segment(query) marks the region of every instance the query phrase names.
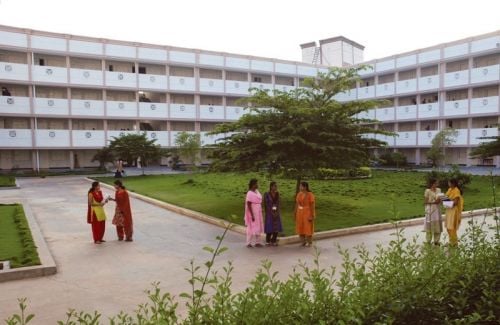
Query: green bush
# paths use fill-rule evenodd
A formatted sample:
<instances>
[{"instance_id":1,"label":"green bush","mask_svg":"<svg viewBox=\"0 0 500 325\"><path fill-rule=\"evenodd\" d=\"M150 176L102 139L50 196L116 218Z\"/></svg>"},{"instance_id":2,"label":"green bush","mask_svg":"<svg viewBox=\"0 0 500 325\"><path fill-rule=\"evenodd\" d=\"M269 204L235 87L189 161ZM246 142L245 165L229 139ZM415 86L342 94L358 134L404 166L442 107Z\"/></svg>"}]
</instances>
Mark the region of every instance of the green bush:
<instances>
[{"instance_id":1,"label":"green bush","mask_svg":"<svg viewBox=\"0 0 500 325\"><path fill-rule=\"evenodd\" d=\"M407 159L405 155L399 152L387 152L380 155L379 159L380 163L384 166L398 167L403 167L407 165Z\"/></svg>"},{"instance_id":2,"label":"green bush","mask_svg":"<svg viewBox=\"0 0 500 325\"><path fill-rule=\"evenodd\" d=\"M434 170L426 174L425 178L427 185L431 179L437 180L439 184L438 187L445 192L448 187L448 181L451 179L457 179L459 184L460 188L464 189L471 182L472 178L470 174L464 173L461 172L458 166L454 165L447 172Z\"/></svg>"},{"instance_id":3,"label":"green bush","mask_svg":"<svg viewBox=\"0 0 500 325\"><path fill-rule=\"evenodd\" d=\"M314 173L313 178L320 179L331 179L348 178L367 177L371 177L371 169L368 167L360 167L362 168L342 169L320 168L319 167L316 173Z\"/></svg>"},{"instance_id":4,"label":"green bush","mask_svg":"<svg viewBox=\"0 0 500 325\"><path fill-rule=\"evenodd\" d=\"M111 319L110 324L473 324L497 324L500 317L500 243L498 218L493 230L488 230L485 224L474 224L473 218L469 221L470 225L458 248L446 248L431 246L422 246L415 240L406 240L402 230L396 228L393 239L387 247L379 246L376 252L371 255L364 246L357 247L353 256L347 249L338 249L343 258L342 270L338 275L334 267L324 268L319 264L319 253L317 253L313 265L299 264L286 280L280 280L270 261L264 261L261 268L244 291L232 292L232 276L233 268L231 261L221 269L215 270L214 261L226 248L221 245L226 232L220 237L216 248L205 247L211 256L202 266L192 262L188 268L192 290L179 296L189 310L184 319L176 313L179 302L168 293L162 294L156 285L149 292L149 302L140 306L133 316L122 313ZM60 324L98 324L101 315L97 312L91 313L69 311L67 321ZM9 324L23 324L14 320L24 318L25 305L20 301L22 315L15 315L6 322Z\"/></svg>"}]
</instances>

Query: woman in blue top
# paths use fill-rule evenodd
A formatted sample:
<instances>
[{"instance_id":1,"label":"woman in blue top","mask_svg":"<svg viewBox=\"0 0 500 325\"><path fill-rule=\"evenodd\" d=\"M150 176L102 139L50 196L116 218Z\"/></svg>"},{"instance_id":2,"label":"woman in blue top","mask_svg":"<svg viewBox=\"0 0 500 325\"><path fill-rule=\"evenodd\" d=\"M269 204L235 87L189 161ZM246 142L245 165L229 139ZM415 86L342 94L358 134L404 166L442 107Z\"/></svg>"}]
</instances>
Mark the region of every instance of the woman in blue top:
<instances>
[{"instance_id":1,"label":"woman in blue top","mask_svg":"<svg viewBox=\"0 0 500 325\"><path fill-rule=\"evenodd\" d=\"M280 197L277 186L276 182L271 182L269 192L264 193L264 199L265 221L265 225L264 229L266 234L266 246L277 246L277 237L279 232L282 232L282 226L280 214Z\"/></svg>"}]
</instances>

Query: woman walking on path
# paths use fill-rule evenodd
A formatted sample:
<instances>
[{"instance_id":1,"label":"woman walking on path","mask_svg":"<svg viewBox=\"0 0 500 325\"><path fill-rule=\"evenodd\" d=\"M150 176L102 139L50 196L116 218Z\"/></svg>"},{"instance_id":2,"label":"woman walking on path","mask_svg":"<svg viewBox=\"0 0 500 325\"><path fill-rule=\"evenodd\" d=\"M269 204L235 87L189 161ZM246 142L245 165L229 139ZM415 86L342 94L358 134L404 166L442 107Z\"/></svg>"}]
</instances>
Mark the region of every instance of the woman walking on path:
<instances>
[{"instance_id":1,"label":"woman walking on path","mask_svg":"<svg viewBox=\"0 0 500 325\"><path fill-rule=\"evenodd\" d=\"M280 214L280 196L276 182L271 182L269 191L264 194L265 225L266 241L266 246L277 246L277 237L279 232L282 232L282 226Z\"/></svg>"},{"instance_id":2,"label":"woman walking on path","mask_svg":"<svg viewBox=\"0 0 500 325\"><path fill-rule=\"evenodd\" d=\"M462 195L462 192L458 185L458 181L455 179L450 179L448 183L449 187L448 191L446 192L446 196L453 201L453 206L446 209L446 218L445 223L447 231L449 235L449 242L450 246L458 246L458 237L457 232L461 222L461 215L463 210L464 202Z\"/></svg>"},{"instance_id":3,"label":"woman walking on path","mask_svg":"<svg viewBox=\"0 0 500 325\"><path fill-rule=\"evenodd\" d=\"M246 240L247 247L249 248L253 247L252 241L256 247L263 247L260 243L260 238L263 231L262 201L262 196L258 190L258 183L257 179L251 179L249 183L249 189L246 195L245 204L245 212Z\"/></svg>"},{"instance_id":4,"label":"woman walking on path","mask_svg":"<svg viewBox=\"0 0 500 325\"><path fill-rule=\"evenodd\" d=\"M315 198L313 194L309 189L309 184L306 182L301 182L300 187L300 192L296 196L295 214L296 224L296 233L301 237L302 246L308 247L312 245L312 238L314 231L314 220L316 216L315 207Z\"/></svg>"},{"instance_id":5,"label":"woman walking on path","mask_svg":"<svg viewBox=\"0 0 500 325\"><path fill-rule=\"evenodd\" d=\"M106 240L103 240L105 230L105 223L106 217L105 212L103 206L108 202L104 198L102 192L100 188L99 182L95 181L92 185L88 192L88 202L87 221L91 226L94 242L96 244L100 244Z\"/></svg>"},{"instance_id":6,"label":"woman walking on path","mask_svg":"<svg viewBox=\"0 0 500 325\"><path fill-rule=\"evenodd\" d=\"M425 217L424 226L424 230L426 233L426 242L429 244L434 243L434 245L440 245L440 238L442 231L442 221L440 207L440 201L441 190L437 187L438 183L434 178L429 181L429 187L425 190L424 195Z\"/></svg>"},{"instance_id":7,"label":"woman walking on path","mask_svg":"<svg viewBox=\"0 0 500 325\"><path fill-rule=\"evenodd\" d=\"M119 179L114 182L115 191L116 189L114 201L116 201L115 214L112 222L116 227L118 239L120 241L124 240L128 242L133 241L132 237L133 233L133 226L132 215L130 206L130 202L128 193L124 185Z\"/></svg>"}]
</instances>

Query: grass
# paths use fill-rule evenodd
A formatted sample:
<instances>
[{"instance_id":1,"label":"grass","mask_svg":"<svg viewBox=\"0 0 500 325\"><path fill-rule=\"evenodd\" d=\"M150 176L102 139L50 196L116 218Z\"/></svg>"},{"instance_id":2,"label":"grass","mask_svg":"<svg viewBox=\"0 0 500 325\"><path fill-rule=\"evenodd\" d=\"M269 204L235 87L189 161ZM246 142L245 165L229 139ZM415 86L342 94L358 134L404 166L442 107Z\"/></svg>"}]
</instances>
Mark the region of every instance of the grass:
<instances>
[{"instance_id":1,"label":"grass","mask_svg":"<svg viewBox=\"0 0 500 325\"><path fill-rule=\"evenodd\" d=\"M10 261L11 268L15 268L25 266L40 265L40 262L35 244L34 244L28 224L22 206L18 204L12 204L8 205L0 205L0 260L4 261L6 260Z\"/></svg>"},{"instance_id":2,"label":"grass","mask_svg":"<svg viewBox=\"0 0 500 325\"><path fill-rule=\"evenodd\" d=\"M0 187L9 187L16 186L15 179L15 177L14 176L6 175L0 175Z\"/></svg>"},{"instance_id":3,"label":"grass","mask_svg":"<svg viewBox=\"0 0 500 325\"><path fill-rule=\"evenodd\" d=\"M372 179L346 180L312 180L309 185L316 197L317 214L316 231L320 231L386 222L393 219L390 212L393 196L399 212L399 219L406 219L423 216L424 173L414 172L400 172L374 171ZM197 174L159 175L128 177L123 180L129 190L157 199L230 221L230 215L237 215L236 223L243 224L243 215L244 199L249 179L256 176L260 181L260 190L263 194L268 188L268 180L262 174L203 173ZM464 192L465 210L492 207L491 180L489 176L473 176L471 183ZM295 180L287 179L277 179L282 198L282 218L286 235L294 234L293 210L294 206ZM108 177L98 179L110 184L115 180ZM495 177L494 182L499 186L500 177Z\"/></svg>"}]
</instances>

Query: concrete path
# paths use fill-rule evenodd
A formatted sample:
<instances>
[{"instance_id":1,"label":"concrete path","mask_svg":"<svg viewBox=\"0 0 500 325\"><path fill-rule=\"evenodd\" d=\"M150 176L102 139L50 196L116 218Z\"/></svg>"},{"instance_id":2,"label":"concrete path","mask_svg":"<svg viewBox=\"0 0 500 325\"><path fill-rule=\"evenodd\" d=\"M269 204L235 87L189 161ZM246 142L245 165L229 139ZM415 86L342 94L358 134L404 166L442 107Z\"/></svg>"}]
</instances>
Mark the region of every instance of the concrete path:
<instances>
[{"instance_id":1,"label":"concrete path","mask_svg":"<svg viewBox=\"0 0 500 325\"><path fill-rule=\"evenodd\" d=\"M208 259L208 253L202 250L204 246L216 244L215 236L222 234L221 228L170 212L139 200L131 199L134 218L134 242L117 242L114 228L108 220L105 238L107 242L101 245L92 244L90 227L86 222L86 194L90 184L81 177L54 177L46 178L19 179L21 189L0 191L0 200L15 202L21 198L29 202L58 267L58 274L48 277L0 283L0 322L18 311L17 298L28 297L30 313L37 314L32 324L55 324L57 320L62 320L69 308L88 311L99 310L106 316L116 315L120 310L132 312L139 303L147 302L144 290L150 288L152 282L160 281L162 289L176 295L189 289L188 281L189 275L184 269L193 257L200 265ZM218 260L217 265L222 266L229 260L233 261L235 268L233 276L234 290L242 289L255 273L263 259L270 259L282 278L286 277L299 260L311 263L313 250L295 245L247 249L244 245L244 236L230 232L224 244L230 249ZM341 260L335 246L338 243L347 248L353 247L363 242L372 250L379 243L387 243L393 230L389 230L318 241L317 245L321 252L321 263L325 266L333 265L340 266ZM405 233L410 236L421 233L421 226L408 228ZM110 203L106 208L109 220L115 206ZM184 309L181 301L179 311Z\"/></svg>"}]
</instances>

